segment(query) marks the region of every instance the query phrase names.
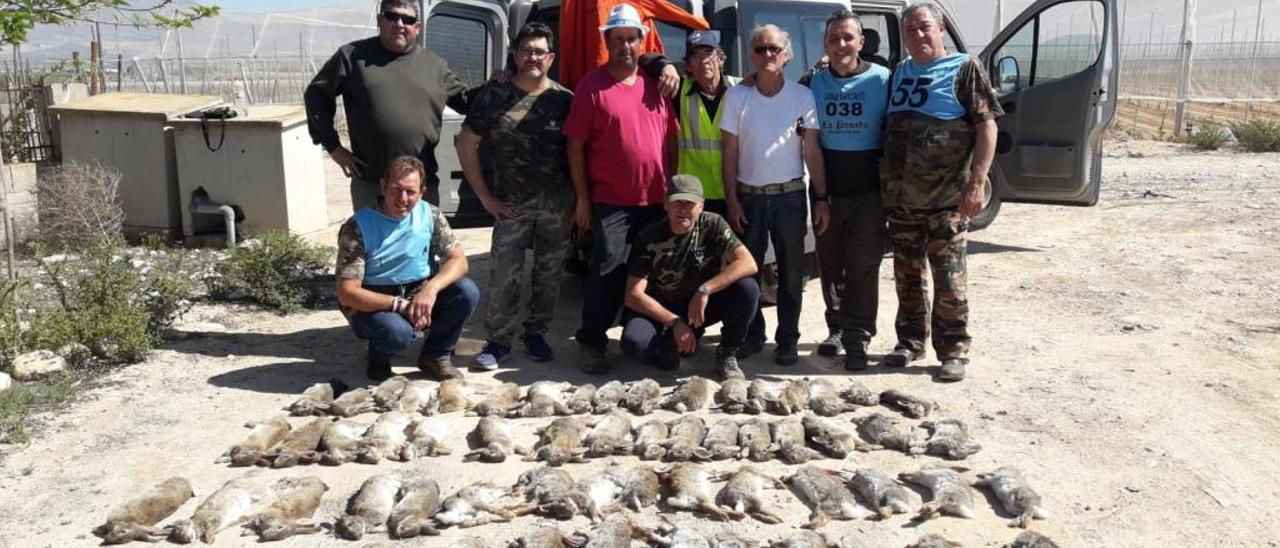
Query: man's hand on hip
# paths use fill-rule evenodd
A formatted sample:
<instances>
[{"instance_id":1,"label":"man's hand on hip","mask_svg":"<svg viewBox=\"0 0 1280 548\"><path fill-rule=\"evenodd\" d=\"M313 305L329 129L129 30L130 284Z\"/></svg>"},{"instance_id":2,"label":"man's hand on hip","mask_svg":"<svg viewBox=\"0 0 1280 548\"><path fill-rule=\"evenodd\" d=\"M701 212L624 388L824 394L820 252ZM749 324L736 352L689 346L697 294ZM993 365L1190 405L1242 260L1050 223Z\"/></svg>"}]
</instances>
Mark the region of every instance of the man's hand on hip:
<instances>
[{"instance_id":1,"label":"man's hand on hip","mask_svg":"<svg viewBox=\"0 0 1280 548\"><path fill-rule=\"evenodd\" d=\"M366 162L357 157L345 147L339 145L330 151L329 155L334 162L341 167L345 176L349 178L363 178L362 168L367 166Z\"/></svg>"},{"instance_id":2,"label":"man's hand on hip","mask_svg":"<svg viewBox=\"0 0 1280 548\"><path fill-rule=\"evenodd\" d=\"M486 199L481 199L482 205L489 214L494 217L495 221L502 221L514 217L515 213L510 204L499 199L493 197Z\"/></svg>"}]
</instances>

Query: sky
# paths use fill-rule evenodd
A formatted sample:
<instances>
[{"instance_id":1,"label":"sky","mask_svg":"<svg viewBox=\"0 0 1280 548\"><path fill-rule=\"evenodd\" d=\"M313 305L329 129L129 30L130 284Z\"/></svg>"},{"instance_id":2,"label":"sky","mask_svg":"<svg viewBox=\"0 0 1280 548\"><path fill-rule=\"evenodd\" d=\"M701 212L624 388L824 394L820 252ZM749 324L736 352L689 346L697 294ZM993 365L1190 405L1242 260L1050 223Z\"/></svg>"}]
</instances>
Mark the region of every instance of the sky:
<instances>
[{"instance_id":1,"label":"sky","mask_svg":"<svg viewBox=\"0 0 1280 548\"><path fill-rule=\"evenodd\" d=\"M1234 13L1236 40L1252 41L1258 4L1258 0L1197 0L1197 17L1199 41L1216 41L1230 38ZM1157 40L1163 35L1167 41L1175 40L1181 26L1184 1L1174 0L1121 0L1120 9L1129 28L1125 29L1126 41L1145 41L1149 31ZM983 43L989 40L994 24L995 0L948 0L965 31L966 40L975 43ZM262 13L276 11L304 10L320 6L360 4L364 2L348 0L198 0L204 3L218 5L227 11ZM1280 0L1263 0L1264 37L1280 41ZM1004 0L1004 17L1007 22L1032 3L1032 0Z\"/></svg>"}]
</instances>

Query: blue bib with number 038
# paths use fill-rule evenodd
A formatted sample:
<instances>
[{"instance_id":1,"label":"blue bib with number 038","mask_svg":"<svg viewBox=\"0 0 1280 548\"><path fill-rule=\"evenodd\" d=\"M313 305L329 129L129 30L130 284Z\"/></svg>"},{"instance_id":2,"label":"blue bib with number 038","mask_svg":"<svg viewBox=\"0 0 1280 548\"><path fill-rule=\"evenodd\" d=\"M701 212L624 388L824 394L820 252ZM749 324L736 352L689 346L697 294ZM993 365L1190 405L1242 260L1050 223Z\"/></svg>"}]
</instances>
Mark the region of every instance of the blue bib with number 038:
<instances>
[{"instance_id":1,"label":"blue bib with number 038","mask_svg":"<svg viewBox=\"0 0 1280 548\"><path fill-rule=\"evenodd\" d=\"M879 149L887 98L886 94L889 77L888 69L872 63L867 70L857 75L843 78L838 77L829 70L823 70L814 75L809 85L815 99L820 127L819 140L824 149L842 151L866 151Z\"/></svg>"},{"instance_id":2,"label":"blue bib with number 038","mask_svg":"<svg viewBox=\"0 0 1280 548\"><path fill-rule=\"evenodd\" d=\"M925 64L918 64L910 59L902 61L892 76L888 113L913 111L942 120L953 120L961 118L966 114L965 108L960 103L955 94L957 76L960 70L969 60L969 55L962 53L954 53Z\"/></svg>"}]
</instances>

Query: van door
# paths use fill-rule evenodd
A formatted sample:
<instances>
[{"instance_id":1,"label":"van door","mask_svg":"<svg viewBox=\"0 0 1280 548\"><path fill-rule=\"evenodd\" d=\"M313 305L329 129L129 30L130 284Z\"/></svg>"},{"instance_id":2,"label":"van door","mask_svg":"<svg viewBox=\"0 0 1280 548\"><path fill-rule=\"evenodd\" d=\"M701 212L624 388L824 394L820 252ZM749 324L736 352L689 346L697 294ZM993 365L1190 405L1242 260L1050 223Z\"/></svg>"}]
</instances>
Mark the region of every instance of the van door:
<instances>
[{"instance_id":1,"label":"van door","mask_svg":"<svg viewBox=\"0 0 1280 548\"><path fill-rule=\"evenodd\" d=\"M1118 87L1117 0L1038 0L995 37L979 58L987 68L1005 115L998 120L997 154L991 176L1002 201L1086 205L1097 203L1101 179L1101 152L1103 133L1115 114Z\"/></svg>"},{"instance_id":2,"label":"van door","mask_svg":"<svg viewBox=\"0 0 1280 548\"><path fill-rule=\"evenodd\" d=\"M506 45L507 17L503 7L498 1L468 0L438 0L422 7L426 17L420 41L447 62L450 69L468 86L474 87L483 83L496 67L501 67L505 57ZM439 207L455 226L469 226L490 221L489 217L464 179L453 142L460 129L464 116L446 107L444 112L440 137L435 153L439 166L440 187L427 189L427 199Z\"/></svg>"}]
</instances>

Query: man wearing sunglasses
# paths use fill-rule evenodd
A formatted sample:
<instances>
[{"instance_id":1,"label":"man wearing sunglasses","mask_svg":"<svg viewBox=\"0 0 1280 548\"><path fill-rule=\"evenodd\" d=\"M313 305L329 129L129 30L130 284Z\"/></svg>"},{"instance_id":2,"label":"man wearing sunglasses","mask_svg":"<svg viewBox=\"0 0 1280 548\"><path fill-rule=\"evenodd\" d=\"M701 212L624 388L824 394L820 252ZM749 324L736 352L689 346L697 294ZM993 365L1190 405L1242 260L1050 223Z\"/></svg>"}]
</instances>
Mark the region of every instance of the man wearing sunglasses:
<instances>
[{"instance_id":1,"label":"man wearing sunglasses","mask_svg":"<svg viewBox=\"0 0 1280 548\"><path fill-rule=\"evenodd\" d=\"M439 139L442 113L445 105L461 113L467 113L470 94L466 86L437 54L415 44L423 25L415 3L408 0L382 0L378 17L379 35L344 45L326 62L307 87L304 96L310 134L351 179L352 210L376 205L379 189L378 177L384 172L390 159L404 155L417 157L426 167L428 189L439 184L434 150ZM334 122L338 95L342 97L350 141L350 148L342 146Z\"/></svg>"},{"instance_id":2,"label":"man wearing sunglasses","mask_svg":"<svg viewBox=\"0 0 1280 548\"><path fill-rule=\"evenodd\" d=\"M813 94L800 84L786 81L784 69L793 54L789 34L775 25L763 25L752 30L750 58L757 71L754 86L735 86L726 93L719 124L722 134L723 173L728 220L758 264L764 264L770 240L775 252L779 277L775 361L779 365L792 365L798 361L797 345L804 278L806 225L812 204L812 222L815 235L824 234L828 221L826 176L817 137L819 128ZM765 320L758 311L736 356L741 360L763 349L765 338ZM807 186L804 178L807 167L809 179Z\"/></svg>"}]
</instances>

